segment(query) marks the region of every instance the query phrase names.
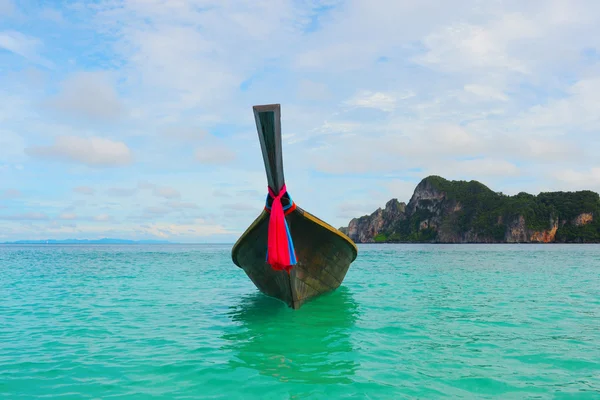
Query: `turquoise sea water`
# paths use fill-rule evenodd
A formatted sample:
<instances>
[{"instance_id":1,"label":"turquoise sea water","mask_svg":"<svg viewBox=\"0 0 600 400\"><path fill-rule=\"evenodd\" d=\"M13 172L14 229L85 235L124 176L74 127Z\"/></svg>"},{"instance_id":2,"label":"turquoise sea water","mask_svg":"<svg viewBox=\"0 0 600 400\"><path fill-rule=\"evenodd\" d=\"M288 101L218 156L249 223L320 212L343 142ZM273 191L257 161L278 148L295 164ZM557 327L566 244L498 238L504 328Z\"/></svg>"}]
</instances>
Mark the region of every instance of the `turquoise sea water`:
<instances>
[{"instance_id":1,"label":"turquoise sea water","mask_svg":"<svg viewBox=\"0 0 600 400\"><path fill-rule=\"evenodd\" d=\"M62 246L0 246L0 395L7 398L210 398L235 399L408 398L547 398L600 399L600 245L363 245L343 284L337 291L317 299L295 311L259 293L241 270L230 262L230 245Z\"/></svg>"}]
</instances>

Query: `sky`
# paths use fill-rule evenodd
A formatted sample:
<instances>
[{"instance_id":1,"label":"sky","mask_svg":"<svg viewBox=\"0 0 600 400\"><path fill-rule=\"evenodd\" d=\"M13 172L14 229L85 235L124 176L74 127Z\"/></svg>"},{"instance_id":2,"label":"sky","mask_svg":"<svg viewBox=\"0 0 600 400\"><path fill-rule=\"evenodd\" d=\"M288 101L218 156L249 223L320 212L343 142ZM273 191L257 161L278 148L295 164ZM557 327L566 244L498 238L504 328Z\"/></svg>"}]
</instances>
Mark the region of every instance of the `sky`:
<instances>
[{"instance_id":1,"label":"sky","mask_svg":"<svg viewBox=\"0 0 600 400\"><path fill-rule=\"evenodd\" d=\"M261 212L268 189L252 109L252 105L281 103L284 161L287 188L298 205L336 227L346 226L351 218L369 214L392 198L408 202L418 181L431 174L455 180L476 180L507 194L600 189L600 1L558 0L357 1L97 0L92 2L0 0L0 240L86 238L163 239L178 242L234 242Z\"/></svg>"}]
</instances>

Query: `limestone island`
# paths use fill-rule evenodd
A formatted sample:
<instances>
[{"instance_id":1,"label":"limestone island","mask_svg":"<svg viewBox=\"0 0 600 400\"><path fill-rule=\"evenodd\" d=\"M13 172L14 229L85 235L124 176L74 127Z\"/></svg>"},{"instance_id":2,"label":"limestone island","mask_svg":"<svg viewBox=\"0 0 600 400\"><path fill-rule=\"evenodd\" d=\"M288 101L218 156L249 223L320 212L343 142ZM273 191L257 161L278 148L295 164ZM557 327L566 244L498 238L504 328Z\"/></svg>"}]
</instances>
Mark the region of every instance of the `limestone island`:
<instances>
[{"instance_id":1,"label":"limestone island","mask_svg":"<svg viewBox=\"0 0 600 400\"><path fill-rule=\"evenodd\" d=\"M339 229L357 243L401 243L405 242L428 243L600 243L600 199L598 193L588 190L573 192L543 192L536 196L523 192L510 196L492 190L478 181L450 181L438 176L429 176L418 184L408 204L394 199L387 202L384 209L379 208L370 215L352 219L348 226Z\"/></svg>"}]
</instances>

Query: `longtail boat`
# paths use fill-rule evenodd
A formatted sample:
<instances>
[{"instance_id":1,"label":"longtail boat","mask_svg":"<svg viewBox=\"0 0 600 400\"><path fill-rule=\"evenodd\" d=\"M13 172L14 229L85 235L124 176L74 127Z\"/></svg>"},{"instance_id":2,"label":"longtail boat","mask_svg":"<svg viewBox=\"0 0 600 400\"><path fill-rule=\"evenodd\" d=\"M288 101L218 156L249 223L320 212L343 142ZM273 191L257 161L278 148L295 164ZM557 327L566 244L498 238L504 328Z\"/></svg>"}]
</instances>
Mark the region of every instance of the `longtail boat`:
<instances>
[{"instance_id":1,"label":"longtail boat","mask_svg":"<svg viewBox=\"0 0 600 400\"><path fill-rule=\"evenodd\" d=\"M268 191L264 208L260 214L236 242L232 249L232 259L235 265L241 268L260 291L267 295L281 300L294 309L298 309L308 300L326 292L334 290L340 286L351 264L357 258L357 248L354 242L340 231L301 208L295 203L286 188L283 170L281 131L281 113L279 104L253 106L254 115L267 177Z\"/></svg>"}]
</instances>

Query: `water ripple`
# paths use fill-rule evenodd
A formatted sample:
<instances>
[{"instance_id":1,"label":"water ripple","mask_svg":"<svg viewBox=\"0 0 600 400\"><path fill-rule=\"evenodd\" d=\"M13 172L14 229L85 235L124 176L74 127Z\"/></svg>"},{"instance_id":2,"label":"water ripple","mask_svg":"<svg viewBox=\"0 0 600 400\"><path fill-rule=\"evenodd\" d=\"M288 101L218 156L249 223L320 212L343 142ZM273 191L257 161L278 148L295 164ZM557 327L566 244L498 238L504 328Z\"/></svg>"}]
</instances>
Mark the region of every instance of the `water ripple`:
<instances>
[{"instance_id":1,"label":"water ripple","mask_svg":"<svg viewBox=\"0 0 600 400\"><path fill-rule=\"evenodd\" d=\"M230 246L215 245L173 246L0 246L0 394L9 398L180 398L267 399L374 398L600 398L600 246L424 245L361 245L359 257L338 290L306 304L297 312L257 292L244 273L231 264Z\"/></svg>"}]
</instances>

